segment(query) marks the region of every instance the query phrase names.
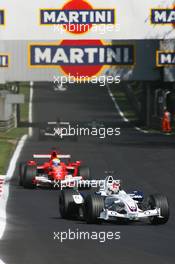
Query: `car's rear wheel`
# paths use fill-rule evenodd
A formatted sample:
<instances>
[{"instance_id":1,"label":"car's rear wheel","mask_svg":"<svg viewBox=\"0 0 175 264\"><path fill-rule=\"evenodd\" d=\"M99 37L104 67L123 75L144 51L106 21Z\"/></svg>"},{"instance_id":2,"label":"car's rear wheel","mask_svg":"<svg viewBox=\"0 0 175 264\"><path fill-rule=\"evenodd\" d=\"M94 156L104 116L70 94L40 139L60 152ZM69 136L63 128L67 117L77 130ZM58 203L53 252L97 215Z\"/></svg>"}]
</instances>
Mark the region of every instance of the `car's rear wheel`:
<instances>
[{"instance_id":1,"label":"car's rear wheel","mask_svg":"<svg viewBox=\"0 0 175 264\"><path fill-rule=\"evenodd\" d=\"M66 190L62 190L59 197L59 208L61 217L65 219L71 219L77 216L78 214L78 205L77 207L74 201L73 196L73 195L77 195L77 192L71 189L64 189Z\"/></svg>"},{"instance_id":2,"label":"car's rear wheel","mask_svg":"<svg viewBox=\"0 0 175 264\"><path fill-rule=\"evenodd\" d=\"M35 187L34 180L36 176L37 172L37 170L36 166L30 166L26 165L23 179L23 184L24 188L28 188L31 189Z\"/></svg>"},{"instance_id":3,"label":"car's rear wheel","mask_svg":"<svg viewBox=\"0 0 175 264\"><path fill-rule=\"evenodd\" d=\"M156 216L150 217L149 218L151 224L156 225L160 224L164 224L168 221L169 217L169 206L167 198L165 195L157 194L153 195L150 195L148 199L148 209L151 209L160 208L160 213L161 217Z\"/></svg>"},{"instance_id":4,"label":"car's rear wheel","mask_svg":"<svg viewBox=\"0 0 175 264\"><path fill-rule=\"evenodd\" d=\"M85 219L88 224L91 224L100 222L100 220L98 218L103 210L104 206L104 199L100 195L94 194L90 194L86 197L85 202Z\"/></svg>"},{"instance_id":5,"label":"car's rear wheel","mask_svg":"<svg viewBox=\"0 0 175 264\"><path fill-rule=\"evenodd\" d=\"M23 186L23 179L25 171L26 163L27 162L21 162L19 165L19 181L18 182L20 186Z\"/></svg>"},{"instance_id":6,"label":"car's rear wheel","mask_svg":"<svg viewBox=\"0 0 175 264\"><path fill-rule=\"evenodd\" d=\"M73 142L77 142L78 140L78 136L74 135L75 136L70 136L70 140Z\"/></svg>"},{"instance_id":7,"label":"car's rear wheel","mask_svg":"<svg viewBox=\"0 0 175 264\"><path fill-rule=\"evenodd\" d=\"M91 187L90 182L89 182L91 179L90 171L89 167L85 166L80 166L78 172L78 176L82 176L84 181L88 181L87 182L83 182L83 184L80 184L79 188L82 189L90 189Z\"/></svg>"},{"instance_id":8,"label":"car's rear wheel","mask_svg":"<svg viewBox=\"0 0 175 264\"><path fill-rule=\"evenodd\" d=\"M91 180L90 171L89 167L85 166L80 166L78 171L78 175L83 177L84 180Z\"/></svg>"},{"instance_id":9,"label":"car's rear wheel","mask_svg":"<svg viewBox=\"0 0 175 264\"><path fill-rule=\"evenodd\" d=\"M45 130L43 129L39 129L39 132L38 137L39 141L44 141L46 139L45 134Z\"/></svg>"}]
</instances>

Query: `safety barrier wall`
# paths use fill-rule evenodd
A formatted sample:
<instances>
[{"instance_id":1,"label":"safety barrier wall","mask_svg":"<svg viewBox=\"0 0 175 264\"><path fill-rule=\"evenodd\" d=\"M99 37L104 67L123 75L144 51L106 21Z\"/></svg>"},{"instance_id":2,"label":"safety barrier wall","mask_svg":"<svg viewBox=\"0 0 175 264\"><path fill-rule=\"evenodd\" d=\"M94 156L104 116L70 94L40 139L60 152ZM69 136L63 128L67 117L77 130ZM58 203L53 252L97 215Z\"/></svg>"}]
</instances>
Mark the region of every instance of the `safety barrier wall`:
<instances>
[{"instance_id":1,"label":"safety barrier wall","mask_svg":"<svg viewBox=\"0 0 175 264\"><path fill-rule=\"evenodd\" d=\"M13 114L10 119L4 121L0 121L0 132L4 132L10 129L11 128L13 128L15 124L15 118Z\"/></svg>"}]
</instances>

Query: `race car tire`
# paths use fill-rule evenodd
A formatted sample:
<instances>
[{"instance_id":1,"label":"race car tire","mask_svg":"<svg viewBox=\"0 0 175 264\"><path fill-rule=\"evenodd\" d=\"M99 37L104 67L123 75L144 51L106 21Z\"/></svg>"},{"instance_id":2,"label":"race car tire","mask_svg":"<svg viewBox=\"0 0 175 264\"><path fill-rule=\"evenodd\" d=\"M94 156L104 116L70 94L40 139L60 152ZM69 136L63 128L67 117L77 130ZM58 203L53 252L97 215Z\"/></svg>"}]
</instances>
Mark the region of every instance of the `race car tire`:
<instances>
[{"instance_id":1,"label":"race car tire","mask_svg":"<svg viewBox=\"0 0 175 264\"><path fill-rule=\"evenodd\" d=\"M24 188L33 189L35 186L33 182L34 179L36 175L37 170L36 166L27 166L26 164L23 180L23 184Z\"/></svg>"},{"instance_id":2,"label":"race car tire","mask_svg":"<svg viewBox=\"0 0 175 264\"><path fill-rule=\"evenodd\" d=\"M19 167L19 179L18 184L19 182L19 186L23 186L23 179L25 171L26 163L27 162L20 162Z\"/></svg>"},{"instance_id":3,"label":"race car tire","mask_svg":"<svg viewBox=\"0 0 175 264\"><path fill-rule=\"evenodd\" d=\"M78 208L75 203L73 199L73 195L77 195L77 192L71 189L64 189L66 190L61 190L61 192L59 198L59 206L60 214L63 219L71 219L75 218L78 214Z\"/></svg>"},{"instance_id":4,"label":"race car tire","mask_svg":"<svg viewBox=\"0 0 175 264\"><path fill-rule=\"evenodd\" d=\"M38 137L39 141L44 141L46 138L44 134L44 132L39 131L39 136Z\"/></svg>"},{"instance_id":5,"label":"race car tire","mask_svg":"<svg viewBox=\"0 0 175 264\"><path fill-rule=\"evenodd\" d=\"M80 166L78 172L78 176L82 176L84 180L91 180L90 171L88 167L86 166Z\"/></svg>"},{"instance_id":6,"label":"race car tire","mask_svg":"<svg viewBox=\"0 0 175 264\"><path fill-rule=\"evenodd\" d=\"M157 194L153 194L155 195L150 195L148 199L148 208L154 209L156 208L160 208L160 213L162 218L160 218L157 216L149 217L150 223L154 225L164 224L168 221L169 217L169 206L167 198L165 195Z\"/></svg>"},{"instance_id":7,"label":"race car tire","mask_svg":"<svg viewBox=\"0 0 175 264\"><path fill-rule=\"evenodd\" d=\"M85 219L88 224L98 223L101 221L98 218L103 210L104 206L104 199L100 195L94 194L90 194L86 197L85 202Z\"/></svg>"},{"instance_id":8,"label":"race car tire","mask_svg":"<svg viewBox=\"0 0 175 264\"><path fill-rule=\"evenodd\" d=\"M70 136L70 140L73 142L77 142L78 140L78 136L74 135L76 136Z\"/></svg>"}]
</instances>

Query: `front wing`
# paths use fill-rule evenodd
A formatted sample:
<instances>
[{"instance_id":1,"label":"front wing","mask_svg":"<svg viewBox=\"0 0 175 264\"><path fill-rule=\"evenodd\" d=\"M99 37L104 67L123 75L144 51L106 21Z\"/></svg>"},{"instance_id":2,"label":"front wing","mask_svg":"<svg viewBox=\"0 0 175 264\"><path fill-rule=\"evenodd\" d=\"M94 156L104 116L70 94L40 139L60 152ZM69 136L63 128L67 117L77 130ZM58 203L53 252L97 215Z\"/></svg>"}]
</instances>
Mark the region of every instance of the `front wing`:
<instances>
[{"instance_id":1,"label":"front wing","mask_svg":"<svg viewBox=\"0 0 175 264\"><path fill-rule=\"evenodd\" d=\"M49 177L43 176L36 176L34 180L34 184L37 186L53 186L54 188L58 188L62 189L67 187L69 188L74 187L78 187L79 184L81 184L82 178L82 176L71 177L73 176L71 175L66 175L65 179L63 180L54 180L47 178Z\"/></svg>"},{"instance_id":2,"label":"front wing","mask_svg":"<svg viewBox=\"0 0 175 264\"><path fill-rule=\"evenodd\" d=\"M118 218L128 219L129 220L133 220L137 221L137 220L150 217L157 216L161 218L160 209L157 208L155 209L143 211L139 210L141 211L133 212L129 213L129 212L126 214L122 214L115 211L110 210L106 209L103 210L100 214L100 215L99 219L108 220L114 220Z\"/></svg>"}]
</instances>

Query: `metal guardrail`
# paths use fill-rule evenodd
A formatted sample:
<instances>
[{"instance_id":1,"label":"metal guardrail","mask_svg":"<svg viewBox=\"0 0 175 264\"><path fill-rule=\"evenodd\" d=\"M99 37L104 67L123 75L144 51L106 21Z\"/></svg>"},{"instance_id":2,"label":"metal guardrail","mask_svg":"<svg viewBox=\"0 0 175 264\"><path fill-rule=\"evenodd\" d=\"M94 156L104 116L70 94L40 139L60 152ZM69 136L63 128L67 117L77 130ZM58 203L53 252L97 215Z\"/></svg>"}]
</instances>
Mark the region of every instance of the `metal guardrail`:
<instances>
[{"instance_id":1,"label":"metal guardrail","mask_svg":"<svg viewBox=\"0 0 175 264\"><path fill-rule=\"evenodd\" d=\"M15 119L13 115L9 120L1 121L0 122L0 132L5 132L10 129L14 127L15 125Z\"/></svg>"}]
</instances>

